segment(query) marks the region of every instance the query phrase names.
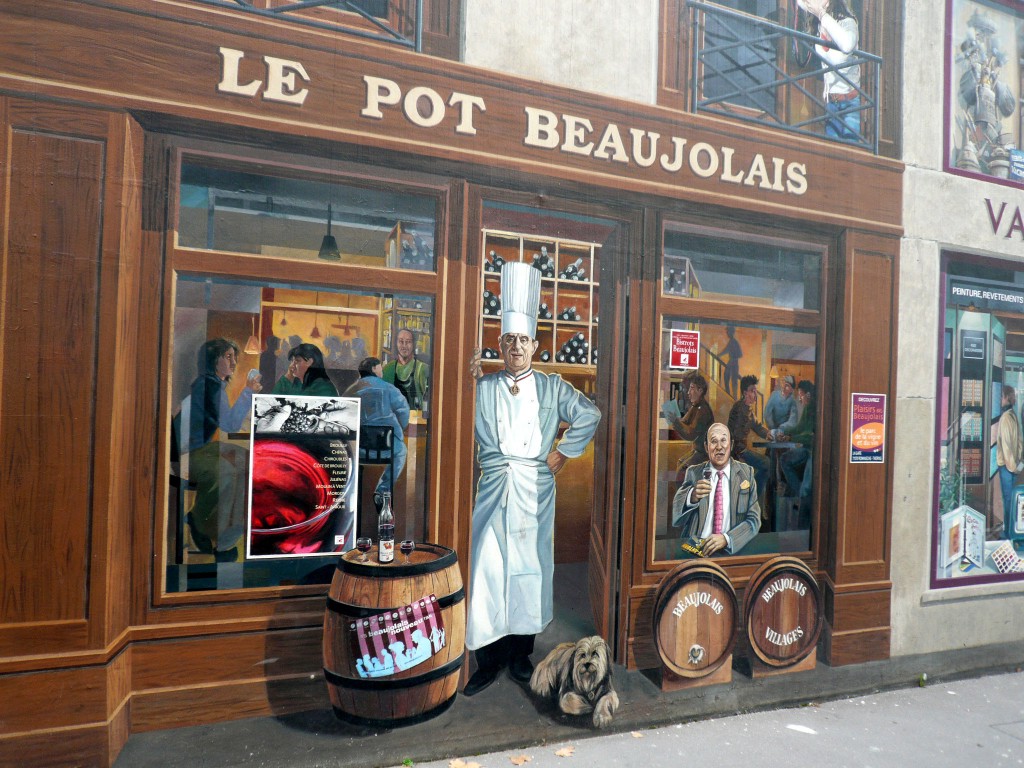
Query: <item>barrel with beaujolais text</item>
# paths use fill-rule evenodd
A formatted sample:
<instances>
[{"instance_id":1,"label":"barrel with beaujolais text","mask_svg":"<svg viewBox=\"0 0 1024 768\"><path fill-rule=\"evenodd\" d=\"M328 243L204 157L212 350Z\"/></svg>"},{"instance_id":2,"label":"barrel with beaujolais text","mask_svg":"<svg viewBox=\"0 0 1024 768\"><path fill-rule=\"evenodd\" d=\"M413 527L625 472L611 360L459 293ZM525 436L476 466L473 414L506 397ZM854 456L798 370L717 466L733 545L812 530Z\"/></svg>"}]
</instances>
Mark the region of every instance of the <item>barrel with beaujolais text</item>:
<instances>
[{"instance_id":1,"label":"barrel with beaujolais text","mask_svg":"<svg viewBox=\"0 0 1024 768\"><path fill-rule=\"evenodd\" d=\"M821 592L812 572L800 559L780 555L764 563L749 580L744 600L744 612L746 631L752 654L769 666L782 668L794 665L806 658L816 647L822 627Z\"/></svg>"},{"instance_id":2,"label":"barrel with beaujolais text","mask_svg":"<svg viewBox=\"0 0 1024 768\"><path fill-rule=\"evenodd\" d=\"M729 659L733 649L738 613L738 603L735 591L725 571L715 563L707 559L687 561L673 569L662 582L656 594L653 627L655 643L660 657L666 668L680 677L699 678L712 674Z\"/></svg>"}]
</instances>

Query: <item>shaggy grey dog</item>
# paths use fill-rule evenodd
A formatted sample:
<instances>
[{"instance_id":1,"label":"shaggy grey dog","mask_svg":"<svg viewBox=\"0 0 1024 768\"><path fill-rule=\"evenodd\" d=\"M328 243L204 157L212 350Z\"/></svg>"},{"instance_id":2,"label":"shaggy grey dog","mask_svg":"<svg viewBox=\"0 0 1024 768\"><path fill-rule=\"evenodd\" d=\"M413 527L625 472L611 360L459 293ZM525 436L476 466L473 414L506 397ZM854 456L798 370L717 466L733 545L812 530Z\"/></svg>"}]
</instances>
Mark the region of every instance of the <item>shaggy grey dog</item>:
<instances>
[{"instance_id":1,"label":"shaggy grey dog","mask_svg":"<svg viewBox=\"0 0 1024 768\"><path fill-rule=\"evenodd\" d=\"M592 722L595 727L601 728L611 723L613 716L619 705L619 699L611 683L611 669L608 644L599 636L584 637L576 642L565 642L555 647L544 660L537 665L530 680L530 688L537 695L546 698L556 697L559 707L564 713L572 715L584 715L593 712Z\"/></svg>"}]
</instances>

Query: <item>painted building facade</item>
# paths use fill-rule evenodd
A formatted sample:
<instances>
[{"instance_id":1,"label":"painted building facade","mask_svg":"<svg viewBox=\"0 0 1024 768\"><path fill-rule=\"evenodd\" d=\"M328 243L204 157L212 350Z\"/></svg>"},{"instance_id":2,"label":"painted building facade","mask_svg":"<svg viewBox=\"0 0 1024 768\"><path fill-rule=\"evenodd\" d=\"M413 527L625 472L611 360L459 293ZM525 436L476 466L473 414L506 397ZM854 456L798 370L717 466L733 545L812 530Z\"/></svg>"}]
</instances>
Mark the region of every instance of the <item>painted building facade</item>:
<instances>
[{"instance_id":1,"label":"painted building facade","mask_svg":"<svg viewBox=\"0 0 1024 768\"><path fill-rule=\"evenodd\" d=\"M908 9L905 48L921 54L905 57L905 98L903 111L906 160L900 306L897 458L893 516L893 654L900 654L1019 641L1024 630L1015 608L1021 600L1019 575L1014 569L1020 532L1016 524L1016 467L1006 471L1008 485L1002 486L1002 467L1013 461L1000 455L1000 434L1008 435L1007 409L1019 416L1019 310L1020 259L1024 253L1024 177L1020 176L1022 9L1019 3L952 3L946 4L943 28L925 22L918 9ZM1013 389L1015 404L1006 403L1004 386ZM914 436L934 436L926 449Z\"/></svg>"},{"instance_id":2,"label":"painted building facade","mask_svg":"<svg viewBox=\"0 0 1024 768\"><path fill-rule=\"evenodd\" d=\"M700 462L700 440L684 422L693 372L712 418L748 435L742 457L756 469L761 522L750 542L716 559L740 594L767 559L783 553L802 561L823 591L820 662L848 665L912 651L945 607L918 610L896 572L920 560L922 503L897 516L893 483L918 483L895 424L921 404L895 384L920 347L905 348L920 326L893 329L920 297L906 282L908 259L925 259L923 237L904 234L903 221L925 215L903 201L900 4L855 3L861 56L827 99L807 21L786 4L749 3L725 8L667 0L595 9L583 3L504 6L455 0L407 5L375 3L363 17L325 5L285 18L274 1L249 11L225 2L110 1L1 3L0 115L3 120L3 310L0 486L7 510L0 550L4 598L0 621L0 754L32 753L58 764L71 753L111 762L131 732L291 711L326 701L321 652L324 602L337 554L377 531L372 492L379 467L355 467L355 449L342 447L329 482L358 483L358 498L327 523L307 510L334 505L267 484L275 503L255 504L255 439L264 396L284 396L295 420L330 441L341 423L292 380L290 351L312 344L324 362L317 397L345 396L367 356L389 364L409 403L406 462L394 485L397 537L452 548L468 583L474 489L474 384L465 371L476 347L484 350L484 371L498 371L499 262L524 259L543 273L536 369L559 374L594 401L604 416L593 443L559 475L553 560L589 597L590 620L620 665L643 670L661 665L652 630L658 586L687 556L688 533L672 506L687 467ZM944 173L916 161L936 152L908 142L913 177ZM943 183L988 190L987 182L942 174ZM768 420L774 391L793 422Z\"/></svg>"}]
</instances>

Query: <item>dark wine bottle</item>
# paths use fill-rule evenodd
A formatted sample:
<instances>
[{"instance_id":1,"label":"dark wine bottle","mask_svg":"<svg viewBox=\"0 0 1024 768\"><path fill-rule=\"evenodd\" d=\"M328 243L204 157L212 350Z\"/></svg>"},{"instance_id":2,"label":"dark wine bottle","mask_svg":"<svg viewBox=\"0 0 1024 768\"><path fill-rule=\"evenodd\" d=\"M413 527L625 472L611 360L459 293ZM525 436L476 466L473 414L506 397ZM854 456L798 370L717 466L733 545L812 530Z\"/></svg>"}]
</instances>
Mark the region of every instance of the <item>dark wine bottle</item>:
<instances>
[{"instance_id":1,"label":"dark wine bottle","mask_svg":"<svg viewBox=\"0 0 1024 768\"><path fill-rule=\"evenodd\" d=\"M394 537L395 523L392 509L390 492L383 492L381 508L378 520L378 533L379 547L378 560L382 565L394 561Z\"/></svg>"}]
</instances>

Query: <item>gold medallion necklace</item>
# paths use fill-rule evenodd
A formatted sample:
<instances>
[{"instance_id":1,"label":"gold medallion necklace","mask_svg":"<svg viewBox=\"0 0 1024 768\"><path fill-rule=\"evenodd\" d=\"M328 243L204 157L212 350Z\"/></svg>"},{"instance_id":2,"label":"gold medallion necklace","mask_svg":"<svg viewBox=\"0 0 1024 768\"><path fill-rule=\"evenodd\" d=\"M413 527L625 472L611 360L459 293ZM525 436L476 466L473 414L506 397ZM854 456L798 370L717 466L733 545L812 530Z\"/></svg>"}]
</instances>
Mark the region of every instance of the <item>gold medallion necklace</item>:
<instances>
[{"instance_id":1,"label":"gold medallion necklace","mask_svg":"<svg viewBox=\"0 0 1024 768\"><path fill-rule=\"evenodd\" d=\"M506 370L505 373L511 383L512 384L507 384L510 394L517 396L520 391L519 382L533 375L532 367L530 370L517 376L512 374Z\"/></svg>"}]
</instances>

